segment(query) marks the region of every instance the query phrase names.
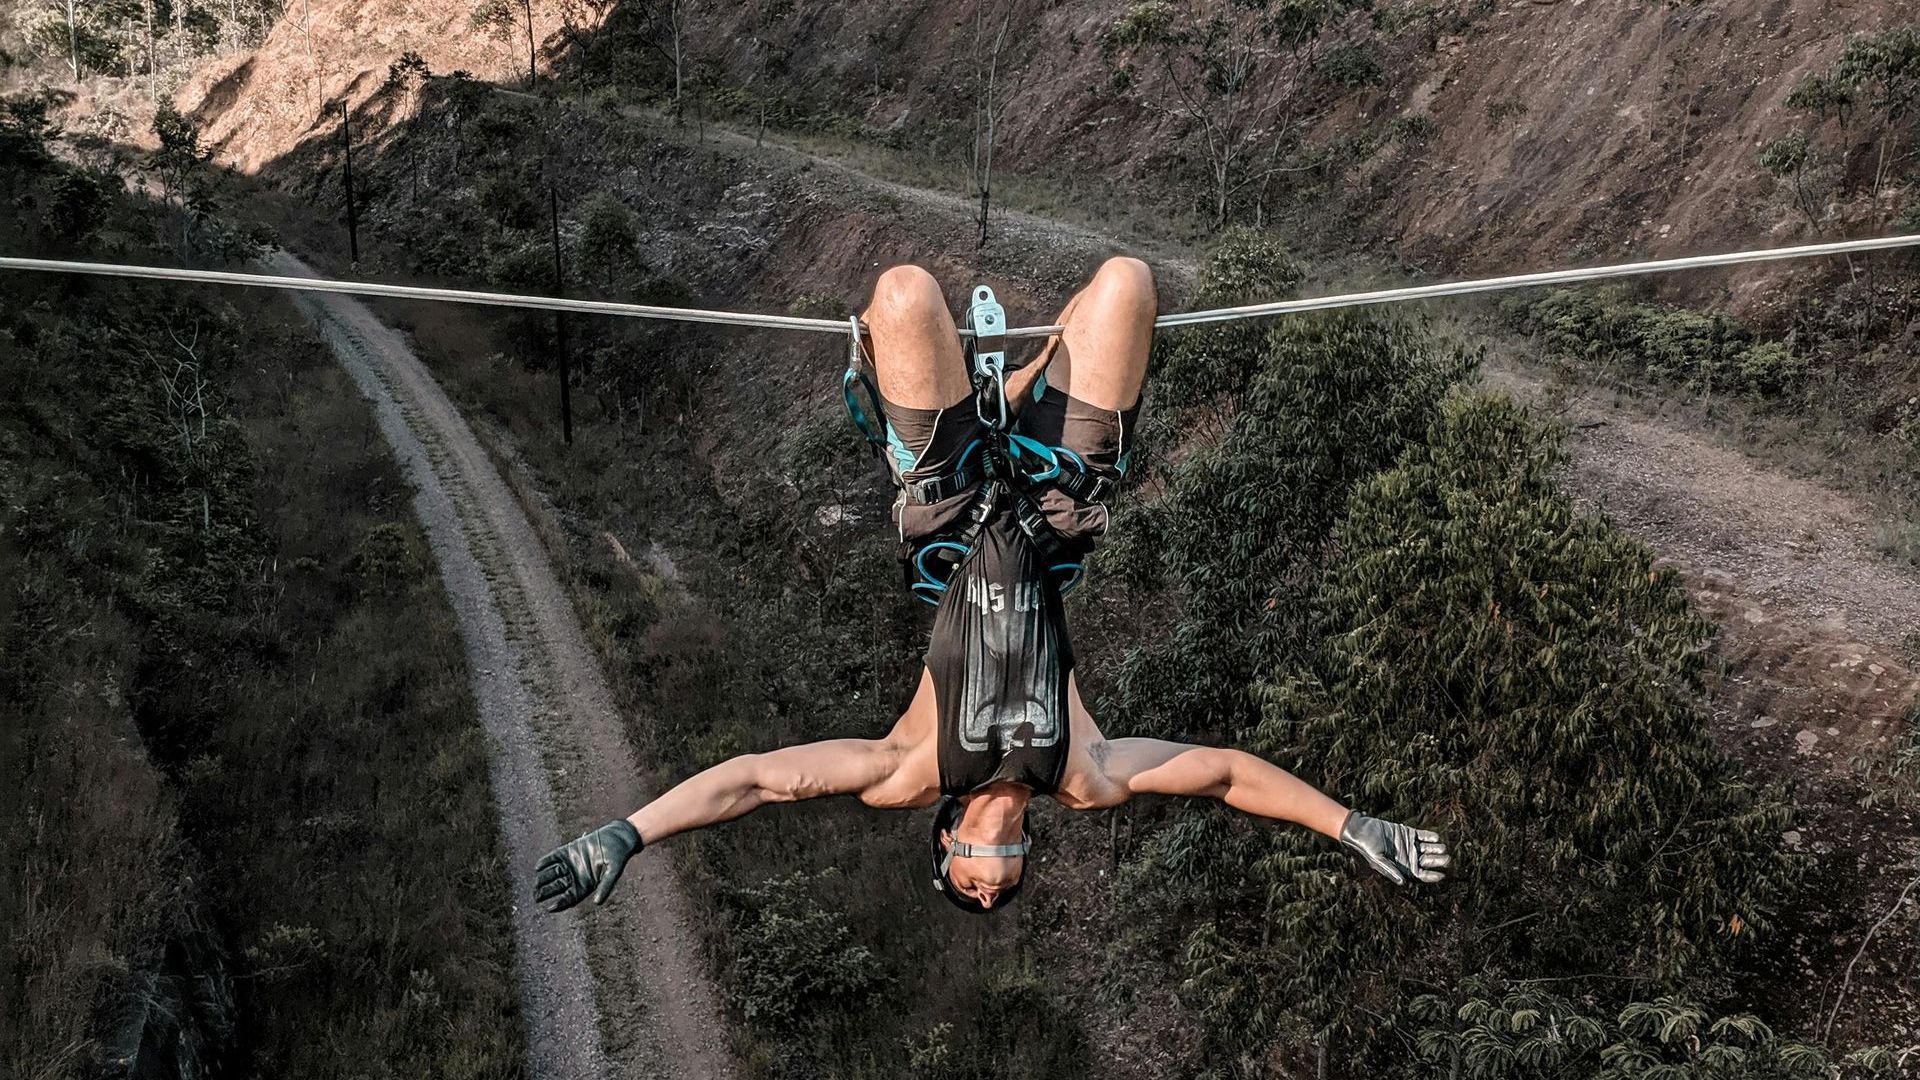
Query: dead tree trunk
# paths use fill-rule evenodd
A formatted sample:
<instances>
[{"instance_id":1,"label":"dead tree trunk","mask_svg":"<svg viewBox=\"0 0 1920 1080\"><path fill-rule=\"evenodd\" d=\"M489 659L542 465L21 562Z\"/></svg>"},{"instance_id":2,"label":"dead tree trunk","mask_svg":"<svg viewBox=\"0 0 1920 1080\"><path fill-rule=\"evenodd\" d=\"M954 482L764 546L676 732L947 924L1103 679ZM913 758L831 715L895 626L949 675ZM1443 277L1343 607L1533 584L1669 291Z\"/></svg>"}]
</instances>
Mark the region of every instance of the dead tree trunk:
<instances>
[{"instance_id":1,"label":"dead tree trunk","mask_svg":"<svg viewBox=\"0 0 1920 1080\"><path fill-rule=\"evenodd\" d=\"M523 0L529 55L529 62L528 89L533 90L537 77L537 62L533 22L531 10L531 0Z\"/></svg>"}]
</instances>

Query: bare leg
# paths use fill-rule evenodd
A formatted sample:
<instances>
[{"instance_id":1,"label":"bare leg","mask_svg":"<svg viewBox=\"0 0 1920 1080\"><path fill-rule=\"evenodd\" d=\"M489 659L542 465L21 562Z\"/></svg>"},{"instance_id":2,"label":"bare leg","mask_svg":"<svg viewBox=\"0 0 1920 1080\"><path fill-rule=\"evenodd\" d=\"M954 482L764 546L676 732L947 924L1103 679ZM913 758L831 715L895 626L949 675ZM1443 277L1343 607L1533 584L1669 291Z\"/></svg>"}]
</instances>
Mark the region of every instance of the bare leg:
<instances>
[{"instance_id":1,"label":"bare leg","mask_svg":"<svg viewBox=\"0 0 1920 1080\"><path fill-rule=\"evenodd\" d=\"M1058 320L1064 327L1063 333L1048 340L1040 355L1049 384L1096 408L1123 411L1136 406L1145 380L1158 297L1151 271L1142 260L1118 256L1104 262L1087 286L1069 301Z\"/></svg>"},{"instance_id":2,"label":"bare leg","mask_svg":"<svg viewBox=\"0 0 1920 1080\"><path fill-rule=\"evenodd\" d=\"M872 299L862 319L867 327L881 395L896 405L919 409L942 409L964 399L972 390L956 326L937 282L929 272L917 266L903 265L884 270L876 282Z\"/></svg>"}]
</instances>

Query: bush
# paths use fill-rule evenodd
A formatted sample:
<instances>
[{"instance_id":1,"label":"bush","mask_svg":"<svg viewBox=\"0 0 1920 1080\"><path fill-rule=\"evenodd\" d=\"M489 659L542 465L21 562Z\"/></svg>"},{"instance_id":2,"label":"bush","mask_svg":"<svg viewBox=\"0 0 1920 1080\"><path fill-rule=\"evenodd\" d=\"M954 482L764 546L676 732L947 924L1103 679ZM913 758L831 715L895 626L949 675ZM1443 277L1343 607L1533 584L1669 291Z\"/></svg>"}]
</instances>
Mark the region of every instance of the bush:
<instances>
[{"instance_id":1,"label":"bush","mask_svg":"<svg viewBox=\"0 0 1920 1080\"><path fill-rule=\"evenodd\" d=\"M1555 993L1540 983L1505 984L1478 976L1466 980L1467 1000L1458 1006L1433 994L1417 999L1413 1010L1421 1025L1415 1037L1419 1057L1433 1070L1463 1068L1467 1075L1492 1080L1819 1080L1896 1074L1890 1051L1874 1046L1835 1061L1821 1044L1783 1039L1757 1018L1746 1013L1716 1017L1687 999L1669 995L1603 1012Z\"/></svg>"},{"instance_id":2,"label":"bush","mask_svg":"<svg viewBox=\"0 0 1920 1080\"><path fill-rule=\"evenodd\" d=\"M1388 1075L1420 1075L1422 1070L1390 1065L1385 1031L1408 1003L1403 986L1437 984L1454 1012L1472 995L1454 977L1464 969L1512 978L1565 977L1578 988L1585 973L1606 972L1584 991L1615 1001L1620 988L1677 988L1712 979L1765 930L1800 868L1778 845L1791 814L1779 794L1751 789L1710 739L1702 679L1712 626L1693 612L1675 574L1653 569L1653 554L1596 517L1580 515L1552 480L1565 461L1560 442L1503 397L1456 396L1396 465L1358 488L1335 538L1342 557L1322 592L1321 644L1302 674L1276 673L1261 686L1260 748L1370 812L1439 829L1457 853L1446 890L1409 895L1379 886L1330 888L1328 882L1355 872L1315 837L1284 832L1267 861L1283 973L1278 984L1246 991L1287 1001L1306 1023L1354 1032L1343 1053Z\"/></svg>"},{"instance_id":3,"label":"bush","mask_svg":"<svg viewBox=\"0 0 1920 1080\"><path fill-rule=\"evenodd\" d=\"M1597 291L1557 290L1533 302L1508 300L1502 310L1521 327L1541 336L1548 350L1578 360L1600 363L1626 361L1638 375L1704 392L1737 392L1776 397L1798 387L1811 370L1809 360L1782 342L1754 343L1749 331L1724 314L1703 314L1679 308L1625 303Z\"/></svg>"},{"instance_id":4,"label":"bush","mask_svg":"<svg viewBox=\"0 0 1920 1080\"><path fill-rule=\"evenodd\" d=\"M1331 49L1319 62L1318 69L1329 82L1338 87L1349 90L1381 85L1385 82L1384 72L1372 48L1364 44L1348 44Z\"/></svg>"},{"instance_id":5,"label":"bush","mask_svg":"<svg viewBox=\"0 0 1920 1080\"><path fill-rule=\"evenodd\" d=\"M1791 176L1803 169L1810 160L1811 152L1809 141L1805 133L1796 131L1770 141L1761 147L1758 157L1763 169L1776 178L1783 178Z\"/></svg>"},{"instance_id":6,"label":"bush","mask_svg":"<svg viewBox=\"0 0 1920 1080\"><path fill-rule=\"evenodd\" d=\"M639 267L638 248L639 237L634 215L615 194L602 192L593 196L585 204L579 242L579 253L583 271L589 274L599 274L610 289L617 277Z\"/></svg>"},{"instance_id":7,"label":"bush","mask_svg":"<svg viewBox=\"0 0 1920 1080\"><path fill-rule=\"evenodd\" d=\"M1119 666L1116 712L1144 733L1233 738L1251 726L1255 713L1245 690L1256 675L1294 653L1305 642L1307 599L1328 553L1328 537L1352 486L1386 465L1425 429L1446 388L1471 369L1472 357L1439 348L1416 324L1365 312L1345 311L1291 317L1262 328L1232 327L1219 337L1181 345L1162 370L1176 401L1204 391L1228 394L1239 402L1211 443L1171 421L1154 430L1145 451L1178 438L1198 444L1154 503L1121 507L1107 548L1095 556L1097 568L1115 571L1147 594L1176 604L1180 615L1170 634L1129 650ZM1209 280L1234 281L1236 258L1210 265ZM1256 343L1240 355L1231 343L1250 337Z\"/></svg>"},{"instance_id":8,"label":"bush","mask_svg":"<svg viewBox=\"0 0 1920 1080\"><path fill-rule=\"evenodd\" d=\"M1437 134L1439 130L1438 122L1430 115L1423 113L1415 113L1396 118L1389 126L1389 136L1394 141L1411 144L1421 143Z\"/></svg>"},{"instance_id":9,"label":"bush","mask_svg":"<svg viewBox=\"0 0 1920 1080\"><path fill-rule=\"evenodd\" d=\"M1226 399L1237 402L1263 358L1261 340L1271 325L1260 321L1242 320L1187 328L1156 337L1152 391L1157 405L1177 407ZM1225 307L1292 297L1305 278L1305 267L1272 235L1241 226L1225 230L1210 252L1188 303L1195 308Z\"/></svg>"},{"instance_id":10,"label":"bush","mask_svg":"<svg viewBox=\"0 0 1920 1080\"><path fill-rule=\"evenodd\" d=\"M741 915L735 920L738 1005L748 1021L779 1033L794 1033L821 1013L853 1008L879 992L889 980L878 959L866 947L855 944L843 914L822 908L812 893L817 880L838 875L836 868L812 874L799 870L783 879L769 879L740 893Z\"/></svg>"},{"instance_id":11,"label":"bush","mask_svg":"<svg viewBox=\"0 0 1920 1080\"><path fill-rule=\"evenodd\" d=\"M530 186L524 179L506 172L490 172L480 180L476 190L476 198L481 209L502 228L527 231L543 223L544 216L528 194Z\"/></svg>"}]
</instances>

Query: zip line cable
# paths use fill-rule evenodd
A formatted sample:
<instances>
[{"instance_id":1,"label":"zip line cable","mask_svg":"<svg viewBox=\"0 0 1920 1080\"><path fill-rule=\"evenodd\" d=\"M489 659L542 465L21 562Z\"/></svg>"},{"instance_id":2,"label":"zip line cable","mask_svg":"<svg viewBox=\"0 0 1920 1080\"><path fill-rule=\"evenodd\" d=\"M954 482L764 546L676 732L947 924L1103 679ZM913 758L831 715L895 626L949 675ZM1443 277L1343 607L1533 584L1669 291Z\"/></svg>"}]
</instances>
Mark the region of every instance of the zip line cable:
<instances>
[{"instance_id":1,"label":"zip line cable","mask_svg":"<svg viewBox=\"0 0 1920 1080\"><path fill-rule=\"evenodd\" d=\"M141 278L537 309L673 321L844 334L850 333L847 320L644 305L614 302L301 277L120 264L0 257L0 269ZM1620 264L1342 294L1164 315L1155 320L1159 329L1340 308L1374 305L1714 267L1920 246L1920 235L1904 235ZM1007 338L1046 337L1062 332L1060 324L1007 329ZM961 328L961 337L971 336L973 331Z\"/></svg>"},{"instance_id":2,"label":"zip line cable","mask_svg":"<svg viewBox=\"0 0 1920 1080\"><path fill-rule=\"evenodd\" d=\"M847 322L840 320L652 306L613 302L299 277L161 267L0 257L0 269L10 269L154 279L437 301L728 325L848 333Z\"/></svg>"}]
</instances>

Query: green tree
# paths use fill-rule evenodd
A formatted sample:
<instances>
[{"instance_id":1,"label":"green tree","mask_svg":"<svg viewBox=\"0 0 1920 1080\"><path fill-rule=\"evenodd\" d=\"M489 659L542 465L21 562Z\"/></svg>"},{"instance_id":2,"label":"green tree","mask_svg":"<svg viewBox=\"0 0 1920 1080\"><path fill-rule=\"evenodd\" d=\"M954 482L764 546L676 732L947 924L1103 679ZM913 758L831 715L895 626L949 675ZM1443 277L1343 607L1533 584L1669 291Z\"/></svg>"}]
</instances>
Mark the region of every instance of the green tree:
<instances>
[{"instance_id":1,"label":"green tree","mask_svg":"<svg viewBox=\"0 0 1920 1080\"><path fill-rule=\"evenodd\" d=\"M1831 68L1804 76L1785 99L1789 107L1812 112L1823 120L1833 115L1845 133L1853 110L1863 107L1878 129L1867 144L1874 157L1871 188L1877 206L1885 185L1911 162L1920 139L1920 28L1906 27L1850 38Z\"/></svg>"},{"instance_id":2,"label":"green tree","mask_svg":"<svg viewBox=\"0 0 1920 1080\"><path fill-rule=\"evenodd\" d=\"M1434 986L1456 1011L1470 994L1465 976L1555 977L1613 1001L1627 991L1666 991L1715 974L1767 925L1798 869L1778 844L1791 814L1777 794L1748 787L1710 739L1701 682L1712 626L1693 612L1675 574L1653 568L1653 554L1597 517L1580 514L1554 481L1565 460L1560 441L1504 396L1456 395L1395 466L1359 487L1334 535L1341 557L1321 593L1321 644L1304 673L1277 673L1258 690L1265 707L1258 748L1368 811L1437 828L1454 842L1456 864L1446 887L1412 894L1370 883L1356 891L1344 858L1313 837L1281 832L1266 862L1283 977L1270 992L1368 1069L1407 1074L1404 1018L1410 986Z\"/></svg>"},{"instance_id":3,"label":"green tree","mask_svg":"<svg viewBox=\"0 0 1920 1080\"><path fill-rule=\"evenodd\" d=\"M192 249L196 229L217 207L214 184L208 170L212 152L201 144L199 131L192 121L169 105L162 105L155 114L151 127L160 145L148 156L145 168L159 178L167 204L174 210L180 222L180 245L183 252Z\"/></svg>"},{"instance_id":4,"label":"green tree","mask_svg":"<svg viewBox=\"0 0 1920 1080\"><path fill-rule=\"evenodd\" d=\"M1438 345L1414 322L1351 311L1290 318L1262 326L1248 323L1171 334L1156 360L1155 406L1165 417L1143 439L1148 469L1157 455L1185 441L1191 452L1153 502L1123 508L1098 567L1117 572L1156 605L1170 601L1180 612L1171 632L1130 650L1122 659L1115 712L1146 732L1233 739L1247 732L1258 718L1247 689L1256 676L1299 654L1309 625L1306 615L1318 572L1328 558L1328 535L1352 486L1390 464L1405 444L1423 433L1445 389L1470 369L1473 358ZM1204 271L1199 303L1284 294L1298 283L1302 271L1281 251L1252 233L1237 233L1215 251Z\"/></svg>"},{"instance_id":5,"label":"green tree","mask_svg":"<svg viewBox=\"0 0 1920 1080\"><path fill-rule=\"evenodd\" d=\"M634 215L617 196L610 193L601 193L591 198L585 206L580 242L580 257L583 268L590 273L600 272L608 289L613 287L616 275L623 273L638 265L637 248L639 238Z\"/></svg>"}]
</instances>

